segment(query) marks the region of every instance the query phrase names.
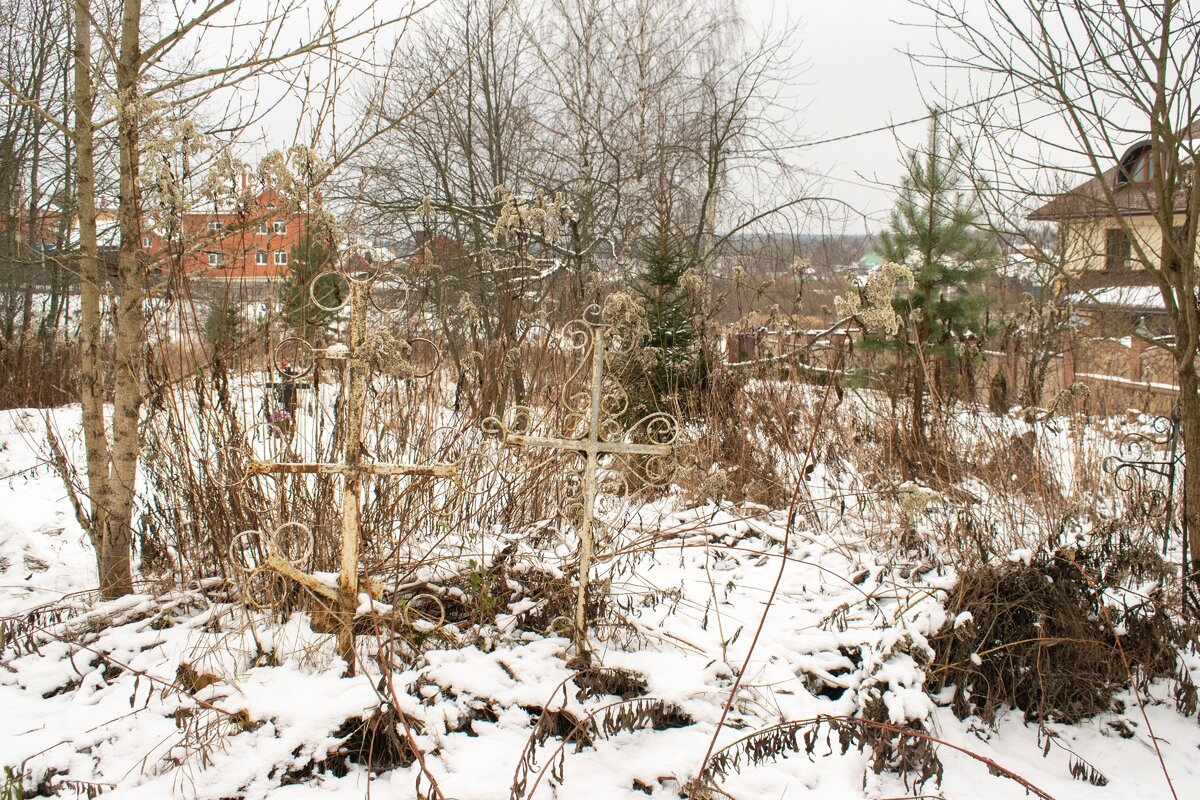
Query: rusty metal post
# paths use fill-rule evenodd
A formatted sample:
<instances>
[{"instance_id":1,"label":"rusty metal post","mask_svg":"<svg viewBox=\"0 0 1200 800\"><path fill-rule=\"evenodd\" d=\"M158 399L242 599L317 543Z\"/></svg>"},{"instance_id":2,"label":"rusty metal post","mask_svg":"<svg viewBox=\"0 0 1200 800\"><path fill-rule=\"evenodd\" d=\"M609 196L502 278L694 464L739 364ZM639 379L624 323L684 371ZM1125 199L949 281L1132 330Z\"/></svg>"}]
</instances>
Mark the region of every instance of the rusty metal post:
<instances>
[{"instance_id":1,"label":"rusty metal post","mask_svg":"<svg viewBox=\"0 0 1200 800\"><path fill-rule=\"evenodd\" d=\"M354 674L356 655L354 643L353 623L358 601L358 584L362 474L360 467L362 450L361 431L365 399L368 366L360 356L366 337L369 288L366 284L350 281L350 308L349 353L343 365L343 384L345 416L343 463L345 467L344 478L341 556L339 586L341 601L338 613L338 650L346 662L350 674Z\"/></svg>"},{"instance_id":2,"label":"rusty metal post","mask_svg":"<svg viewBox=\"0 0 1200 800\"><path fill-rule=\"evenodd\" d=\"M597 326L592 341L592 363L591 392L588 425L588 440L593 446L587 450L584 476L583 513L580 528L580 559L576 609L575 630L582 632L586 631L586 593L594 547L594 540L591 531L597 492L597 475L600 438L600 426L603 418L601 412L603 392L604 360L605 347L603 341L604 326Z\"/></svg>"}]
</instances>

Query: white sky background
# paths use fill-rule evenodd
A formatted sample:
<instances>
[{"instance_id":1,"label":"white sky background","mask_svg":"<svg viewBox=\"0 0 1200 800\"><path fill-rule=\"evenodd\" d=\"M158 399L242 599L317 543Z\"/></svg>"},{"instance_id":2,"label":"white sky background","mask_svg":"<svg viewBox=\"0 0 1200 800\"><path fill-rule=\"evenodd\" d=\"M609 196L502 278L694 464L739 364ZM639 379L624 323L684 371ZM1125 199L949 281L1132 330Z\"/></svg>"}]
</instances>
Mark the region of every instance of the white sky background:
<instances>
[{"instance_id":1,"label":"white sky background","mask_svg":"<svg viewBox=\"0 0 1200 800\"><path fill-rule=\"evenodd\" d=\"M771 32L794 23L798 41L789 43L796 49L796 84L787 88L782 113L794 122L795 143L845 135L923 116L940 91L952 89L942 71L919 67L911 63L905 51L929 52L934 32L918 24L931 22L932 15L902 0L742 0L741 7L752 37L764 30ZM846 232L878 232L886 223L900 174L902 149L920 143L927 132L924 121L902 126L895 133L886 130L842 141L795 148L789 154L790 162L827 178L819 193L847 203ZM252 162L270 149L288 146L305 133L288 108L300 109L299 97L284 101L242 141ZM257 100L266 100L272 93L268 80ZM814 218L808 232L821 232L822 222ZM438 14L436 1L423 14ZM841 223L827 229L841 230Z\"/></svg>"},{"instance_id":2,"label":"white sky background","mask_svg":"<svg viewBox=\"0 0 1200 800\"><path fill-rule=\"evenodd\" d=\"M756 30L779 28L786 21L798 23L797 59L802 70L793 93L799 140L818 141L922 117L942 91L960 89L944 73L912 64L905 51L930 52L934 33L927 27L933 16L903 0L742 0L747 23ZM887 130L836 142L799 148L791 155L794 164L829 177L823 191L856 209L847 223L848 232L876 232L885 226L895 198L893 187L899 182L903 149L920 144L928 131L925 122L900 126L894 133Z\"/></svg>"}]
</instances>

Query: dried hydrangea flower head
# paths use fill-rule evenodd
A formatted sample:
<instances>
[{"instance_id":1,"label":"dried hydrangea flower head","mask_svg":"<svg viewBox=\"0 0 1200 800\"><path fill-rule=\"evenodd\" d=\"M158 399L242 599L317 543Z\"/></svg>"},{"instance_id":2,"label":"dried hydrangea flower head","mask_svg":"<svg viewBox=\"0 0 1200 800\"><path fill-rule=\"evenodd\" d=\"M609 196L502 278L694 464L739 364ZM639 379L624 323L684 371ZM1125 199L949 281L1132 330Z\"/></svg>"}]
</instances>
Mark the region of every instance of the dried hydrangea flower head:
<instances>
[{"instance_id":1,"label":"dried hydrangea flower head","mask_svg":"<svg viewBox=\"0 0 1200 800\"><path fill-rule=\"evenodd\" d=\"M540 189L533 199L512 193L505 185L497 185L491 193L502 204L492 232L493 240L498 244L511 240L519 235L534 236L550 241L559 238L573 214L560 192L548 197Z\"/></svg>"},{"instance_id":2,"label":"dried hydrangea flower head","mask_svg":"<svg viewBox=\"0 0 1200 800\"><path fill-rule=\"evenodd\" d=\"M914 276L910 267L885 260L879 267L866 278L861 292L835 298L836 313L842 317L857 317L867 330L879 331L891 336L897 335L901 326L901 319L892 306L901 281L907 282L909 291L914 286Z\"/></svg>"}]
</instances>

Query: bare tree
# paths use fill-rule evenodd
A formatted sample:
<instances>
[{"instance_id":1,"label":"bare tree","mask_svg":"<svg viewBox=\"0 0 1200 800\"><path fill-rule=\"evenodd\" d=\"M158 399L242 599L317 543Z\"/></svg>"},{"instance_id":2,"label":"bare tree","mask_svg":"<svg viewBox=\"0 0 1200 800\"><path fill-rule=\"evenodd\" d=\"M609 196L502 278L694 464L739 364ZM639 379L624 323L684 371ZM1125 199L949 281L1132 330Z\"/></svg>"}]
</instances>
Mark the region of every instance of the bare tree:
<instances>
[{"instance_id":1,"label":"bare tree","mask_svg":"<svg viewBox=\"0 0 1200 800\"><path fill-rule=\"evenodd\" d=\"M356 162L358 175L342 192L374 230L411 229L419 251L429 244L431 258L419 257L463 386L470 374L478 410L495 411L519 380L504 363L508 352L520 344L523 314L564 319L596 299L601 286L631 281L640 249L653 233L665 230L686 247L687 267L711 276L735 234L803 201L802 184L776 154L782 136L773 107L787 74L785 36L749 41L738 20L735 3L700 0L548 0L519 6L494 0L459 0L439 19L426 19L414 45L396 53L388 89L373 103L384 113L411 105L411 93L444 81L448 89L403 125L396 125ZM494 236L497 221L513 207L506 197L533 210L551 207L564 218L550 238L533 231L501 241Z\"/></svg>"},{"instance_id":2,"label":"bare tree","mask_svg":"<svg viewBox=\"0 0 1200 800\"><path fill-rule=\"evenodd\" d=\"M61 25L61 5L23 0L6 0L0 7L1 72L8 76L9 86L0 86L0 261L4 268L0 281L0 338L4 343L0 357L0 402L14 404L62 403L71 389L69 348L59 346L60 332L66 318L68 274L62 260L70 212L69 140L60 128L70 107L65 93L70 71L69 36ZM35 102L61 123L53 126L25 100ZM35 289L39 296L35 310Z\"/></svg>"},{"instance_id":3,"label":"bare tree","mask_svg":"<svg viewBox=\"0 0 1200 800\"><path fill-rule=\"evenodd\" d=\"M140 245L147 215L143 160L146 149L181 145L163 141L164 120L195 114L206 103L219 106L232 90L267 77L301 86L316 65L324 65L327 78L332 66L351 61L360 69L369 64L375 36L411 18L423 5L412 1L379 16L373 3L348 11L338 3L326 4L317 16L309 18L305 6L285 1L251 5L228 0L207 0L199 5L143 7L141 0L125 0L111 8L92 0L73 0L69 9L56 9L73 34L72 121L56 118L52 100L30 95L10 76L0 75L0 86L36 117L71 139L75 157L72 171L78 247L75 259L81 279L81 388L87 471L86 489L70 486L77 516L96 546L102 596L115 597L132 590L130 557L143 405L146 391L146 301L150 293L150 264ZM97 143L106 137L115 143L116 206L115 301L113 314L112 417L106 415L105 363L101 352L101 292L104 272L98 239ZM238 129L254 118L222 117L219 127ZM220 173L209 186L231 185L235 175ZM232 171L234 160L216 158L211 166Z\"/></svg>"},{"instance_id":4,"label":"bare tree","mask_svg":"<svg viewBox=\"0 0 1200 800\"><path fill-rule=\"evenodd\" d=\"M1112 226L1129 242L1129 262L1159 290L1172 336L1160 344L1170 351L1179 380L1179 413L1186 454L1183 512L1189 533L1193 572L1200 568L1200 461L1200 389L1196 361L1200 343L1200 309L1197 305L1196 252L1200 191L1194 175L1200 140L1200 103L1195 91L1200 72L1200 10L1192 0L1153 2L1061 0L986 1L969 10L947 0L922 0L936 18L941 46L931 61L972 71L984 96L957 107L957 113L977 135L977 153L995 157L977 160L981 180L1028 210L1051 199L1054 218L1062 220L1060 245L1068 271L1098 248L1088 243Z\"/></svg>"}]
</instances>

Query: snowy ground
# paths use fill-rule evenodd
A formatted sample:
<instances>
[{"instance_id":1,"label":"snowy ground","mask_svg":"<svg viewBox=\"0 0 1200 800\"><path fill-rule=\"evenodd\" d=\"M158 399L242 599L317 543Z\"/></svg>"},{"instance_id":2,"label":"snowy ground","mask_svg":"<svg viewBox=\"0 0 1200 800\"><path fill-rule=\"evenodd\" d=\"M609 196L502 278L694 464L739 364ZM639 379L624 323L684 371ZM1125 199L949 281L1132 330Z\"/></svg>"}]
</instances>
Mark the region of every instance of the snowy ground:
<instances>
[{"instance_id":1,"label":"snowy ground","mask_svg":"<svg viewBox=\"0 0 1200 800\"><path fill-rule=\"evenodd\" d=\"M430 783L415 764L375 774L353 763L341 776L311 768L343 744L338 730L348 718L371 716L387 694L364 641L367 674L345 679L330 637L313 633L304 614L275 625L228 602L219 585L99 604L88 591L96 582L91 553L55 476L39 462L43 422L38 411L0 414L0 477L0 539L0 616L19 617L40 606L55 610L29 619L68 634L69 644L9 623L0 662L0 765L69 797L100 789L113 798L417 797ZM948 621L940 601L955 578L949 568L925 566L910 574L883 563L851 526L796 532L785 545L783 512L762 512L750 520L726 508L676 509L664 504L642 523L656 538L656 548L613 584L637 633L622 632L599 644L600 661L641 675L645 697L661 699L678 713L658 730L621 731L580 748L568 743L561 783L547 771L529 776L526 796L542 798L674 798L700 764L786 556L782 578L717 747L784 720L854 714L872 692L883 699L892 722L922 721L940 739L993 760L1056 798L1171 798L1149 731L1132 695L1125 698L1126 713L1055 727L1059 739L1044 753L1037 729L1011 711L994 728L958 719L925 692L920 661L927 637ZM422 727L415 737L445 798L473 800L507 797L538 714L566 711L576 719L622 698L580 695L566 663L567 640L520 632L512 623L525 607L518 600L484 632L449 629L461 646L435 651L391 678L402 709ZM940 787L907 788L895 775L866 772L867 757L853 749L842 755L835 736L828 747L822 738L811 759L803 753L745 769L720 781L733 798L1026 798L1020 785L990 773L987 765L944 745L938 751L946 771ZM1163 686L1145 708L1179 798L1195 796L1200 785L1200 724L1178 714ZM1073 779L1069 750L1104 772L1104 787ZM53 422L68 441L79 412L54 411ZM562 737L551 736L537 751L538 767L549 765ZM255 666L258 652L273 647L281 663ZM491 550L526 539L514 533L487 543Z\"/></svg>"}]
</instances>

